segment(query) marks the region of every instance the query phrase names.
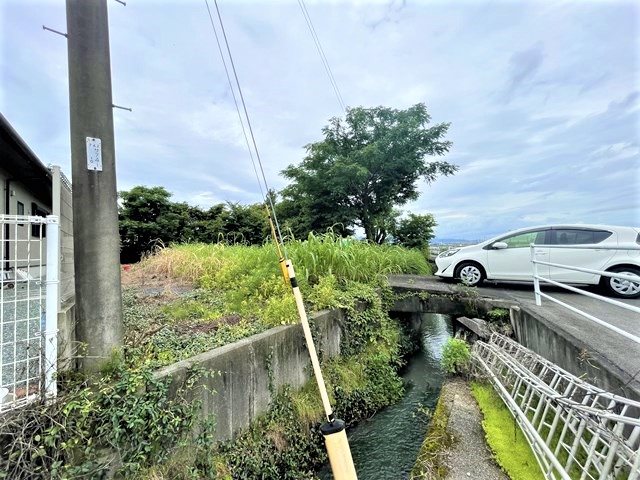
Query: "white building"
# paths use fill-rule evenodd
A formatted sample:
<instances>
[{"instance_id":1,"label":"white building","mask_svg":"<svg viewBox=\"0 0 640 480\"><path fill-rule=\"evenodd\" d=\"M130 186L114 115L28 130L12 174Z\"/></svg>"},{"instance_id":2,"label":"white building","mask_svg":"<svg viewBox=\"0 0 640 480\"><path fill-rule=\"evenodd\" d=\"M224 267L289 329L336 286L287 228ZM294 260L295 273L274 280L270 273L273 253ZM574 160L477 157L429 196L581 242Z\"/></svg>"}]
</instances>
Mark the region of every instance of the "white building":
<instances>
[{"instance_id":1,"label":"white building","mask_svg":"<svg viewBox=\"0 0 640 480\"><path fill-rule=\"evenodd\" d=\"M43 164L2 114L0 114L0 214L9 215L44 216L51 214L59 216L60 225L60 300L59 311L64 312L72 309L75 302L73 264L73 225L71 183L57 166L48 167ZM42 277L44 272L35 271L32 267L26 273L21 262L28 257L26 253L28 247L42 249L42 264L46 264L46 228L39 225L15 224L2 223L0 235L2 241L0 247L1 258L0 271L4 280L3 285L10 288L10 279L25 273L32 277ZM32 258L39 253L31 251Z\"/></svg>"}]
</instances>

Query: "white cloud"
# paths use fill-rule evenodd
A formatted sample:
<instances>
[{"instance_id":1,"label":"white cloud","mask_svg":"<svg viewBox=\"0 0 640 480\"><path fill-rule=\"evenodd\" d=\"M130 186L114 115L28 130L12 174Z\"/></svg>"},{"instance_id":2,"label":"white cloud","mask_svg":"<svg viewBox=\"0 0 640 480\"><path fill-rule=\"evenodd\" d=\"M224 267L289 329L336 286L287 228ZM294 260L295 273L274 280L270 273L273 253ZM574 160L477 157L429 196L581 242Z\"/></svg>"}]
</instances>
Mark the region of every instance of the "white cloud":
<instances>
[{"instance_id":1,"label":"white cloud","mask_svg":"<svg viewBox=\"0 0 640 480\"><path fill-rule=\"evenodd\" d=\"M640 206L640 101L631 93L638 89L640 70L636 45L640 44L639 7L631 2L505 2L338 1L306 3L347 105L404 107L424 100L435 122L452 122L449 137L455 145L446 159L460 165L459 174L422 187L423 197L403 209L435 213L440 236L477 238L533 223L552 221L637 224ZM120 190L138 184L163 185L179 199L207 206L220 201L258 202L260 197L203 1L134 1L123 7L112 1L109 5L114 102L134 108L132 113L115 111L117 170ZM320 139L322 126L340 110L295 0L270 1L219 2L270 186L281 189L286 183L278 172L304 157L303 145ZM65 30L65 2L4 0L0 9L0 80L0 109L45 163L60 163L69 174L68 90L65 40L41 30L41 24ZM625 194L625 209L615 209L610 199Z\"/></svg>"}]
</instances>

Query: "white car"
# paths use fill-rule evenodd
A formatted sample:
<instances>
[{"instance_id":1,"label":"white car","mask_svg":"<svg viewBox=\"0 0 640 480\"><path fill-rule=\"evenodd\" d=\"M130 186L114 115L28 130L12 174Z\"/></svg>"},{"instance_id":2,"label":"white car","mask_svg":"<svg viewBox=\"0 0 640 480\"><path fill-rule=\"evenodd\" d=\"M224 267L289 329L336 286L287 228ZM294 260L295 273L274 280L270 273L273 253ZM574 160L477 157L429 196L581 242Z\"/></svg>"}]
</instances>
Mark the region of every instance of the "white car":
<instances>
[{"instance_id":1,"label":"white car","mask_svg":"<svg viewBox=\"0 0 640 480\"><path fill-rule=\"evenodd\" d=\"M435 261L438 268L436 275L445 278L455 278L470 286L476 286L486 279L500 281L533 281L530 244L540 245L535 250L537 259L542 261L594 270L616 272L640 276L640 228L597 225L553 225L527 228L512 231L475 245L451 249L439 254ZM538 275L560 282L573 284L602 285L610 295L626 298L640 298L640 282L613 278L591 273L587 273L538 264ZM549 248L548 245L574 245L581 248ZM610 249L615 247L623 249Z\"/></svg>"}]
</instances>

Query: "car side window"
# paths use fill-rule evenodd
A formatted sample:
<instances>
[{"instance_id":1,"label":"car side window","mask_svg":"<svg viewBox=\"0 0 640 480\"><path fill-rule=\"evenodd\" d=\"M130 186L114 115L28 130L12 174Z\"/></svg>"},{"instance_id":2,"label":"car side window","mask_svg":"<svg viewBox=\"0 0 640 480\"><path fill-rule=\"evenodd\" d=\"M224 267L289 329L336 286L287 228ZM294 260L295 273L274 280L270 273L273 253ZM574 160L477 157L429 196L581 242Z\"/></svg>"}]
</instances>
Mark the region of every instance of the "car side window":
<instances>
[{"instance_id":1,"label":"car side window","mask_svg":"<svg viewBox=\"0 0 640 480\"><path fill-rule=\"evenodd\" d=\"M595 231L593 232L594 236L594 242L592 243L599 243L610 237L613 233L608 231Z\"/></svg>"},{"instance_id":2,"label":"car side window","mask_svg":"<svg viewBox=\"0 0 640 480\"><path fill-rule=\"evenodd\" d=\"M603 231L584 229L557 229L555 232L555 244L564 245L596 244L601 242L613 234L607 231Z\"/></svg>"},{"instance_id":3,"label":"car side window","mask_svg":"<svg viewBox=\"0 0 640 480\"><path fill-rule=\"evenodd\" d=\"M519 234L509 237L505 238L499 241L506 243L508 247L506 248L520 248L529 247L532 243L540 245L545 243L545 233L544 229L539 231L533 231Z\"/></svg>"}]
</instances>

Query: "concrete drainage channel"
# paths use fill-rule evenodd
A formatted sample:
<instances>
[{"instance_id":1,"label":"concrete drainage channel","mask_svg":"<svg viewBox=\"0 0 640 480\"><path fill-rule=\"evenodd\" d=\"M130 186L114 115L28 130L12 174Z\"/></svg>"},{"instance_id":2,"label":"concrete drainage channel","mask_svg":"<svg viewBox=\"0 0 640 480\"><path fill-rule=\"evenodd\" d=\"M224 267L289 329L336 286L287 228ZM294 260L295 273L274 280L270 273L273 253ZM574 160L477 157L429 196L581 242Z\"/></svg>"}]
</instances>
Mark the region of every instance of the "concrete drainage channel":
<instances>
[{"instance_id":1,"label":"concrete drainage channel","mask_svg":"<svg viewBox=\"0 0 640 480\"><path fill-rule=\"evenodd\" d=\"M454 293L448 285L429 285L428 289L420 285L414 285L409 281L397 281L392 284L395 293L407 296L396 303L393 310L401 312L444 313L457 317L465 316L473 318L489 311L494 308L503 308L509 310L509 318L513 336L519 343L571 373L586 380L595 386L624 396L631 399L640 401L640 378L632 376L618 365L597 352L591 351L585 344L566 332L555 327L552 322L530 308L520 305L517 301L482 297L478 296L474 289L459 288Z\"/></svg>"}]
</instances>

